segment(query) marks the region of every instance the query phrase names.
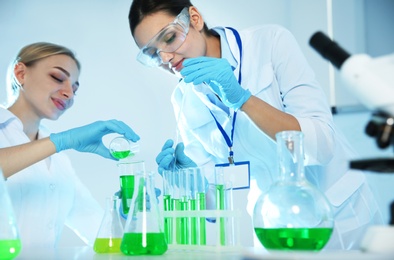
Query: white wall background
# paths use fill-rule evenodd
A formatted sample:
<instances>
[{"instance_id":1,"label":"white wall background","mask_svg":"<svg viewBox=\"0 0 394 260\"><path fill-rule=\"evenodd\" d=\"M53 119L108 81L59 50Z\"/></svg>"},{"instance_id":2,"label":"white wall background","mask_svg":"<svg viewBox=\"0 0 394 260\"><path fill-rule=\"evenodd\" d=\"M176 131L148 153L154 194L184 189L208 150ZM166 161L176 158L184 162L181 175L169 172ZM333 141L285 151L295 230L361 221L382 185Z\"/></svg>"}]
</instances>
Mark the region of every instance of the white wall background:
<instances>
[{"instance_id":1,"label":"white wall background","mask_svg":"<svg viewBox=\"0 0 394 260\"><path fill-rule=\"evenodd\" d=\"M129 31L127 18L131 0L70 0L66 1L54 0L0 0L0 103L4 103L6 99L5 82L7 66L20 48L27 44L38 41L48 41L64 45L74 50L82 64L79 89L74 106L56 122L44 122L55 132L86 124L96 120L116 118L125 121L142 137L140 143L141 149L140 158L145 160L148 169L156 170L155 158L167 138L176 138L175 122L169 97L178 79L162 71L146 68L134 60L138 51ZM240 29L257 24L272 23L280 24L291 30L294 34L327 94L332 105L337 106L338 97L330 95L328 65L308 44L309 39L315 31L327 31L326 0L247 0L239 1L217 0L193 0L193 4L202 12L209 27L217 25L231 26ZM383 8L380 12L392 14L392 0L365 1L351 0L333 0L334 8L334 38L351 52L367 52L366 45L372 45L371 40L365 42L364 5L369 4L367 11L380 2L391 8ZM118 176L115 162L93 155L67 151L73 162L76 170L82 180L90 189L95 198L104 206L104 199L118 190ZM369 118L370 112L360 112L349 114L339 114L334 118L363 157L391 155L393 151L382 151L377 149L373 141L364 135L364 126ZM389 201L394 200L394 175L371 175L371 182L378 191L382 207L385 211ZM67 229L61 242L65 245L72 245L80 243ZM392 23L380 27L382 40L393 35ZM341 105L358 104L345 96L341 87L337 92ZM373 21L379 20L380 11ZM393 48L386 50L393 52Z\"/></svg>"}]
</instances>

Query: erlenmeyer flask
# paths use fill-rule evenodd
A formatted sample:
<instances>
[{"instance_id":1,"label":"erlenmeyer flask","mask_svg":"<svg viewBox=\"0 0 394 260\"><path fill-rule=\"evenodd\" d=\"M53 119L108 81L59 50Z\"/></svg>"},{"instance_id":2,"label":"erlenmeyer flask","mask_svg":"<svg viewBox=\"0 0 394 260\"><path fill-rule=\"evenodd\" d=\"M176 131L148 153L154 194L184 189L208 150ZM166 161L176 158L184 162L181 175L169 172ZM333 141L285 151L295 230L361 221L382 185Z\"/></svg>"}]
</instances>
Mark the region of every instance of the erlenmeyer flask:
<instances>
[{"instance_id":1,"label":"erlenmeyer flask","mask_svg":"<svg viewBox=\"0 0 394 260\"><path fill-rule=\"evenodd\" d=\"M277 147L280 170L280 175L279 180L272 185L267 192L262 194L257 201L254 209L253 222L256 235L262 244L266 249L285 250L308 250L317 251L322 249L330 239L333 229L333 216L331 207L326 198L318 189L308 182L304 175L304 166L303 133L296 131L284 131L276 134Z\"/></svg>"},{"instance_id":2,"label":"erlenmeyer flask","mask_svg":"<svg viewBox=\"0 0 394 260\"><path fill-rule=\"evenodd\" d=\"M106 197L106 208L93 248L96 253L120 253L120 246L123 235L123 226L122 226L117 208L117 203L118 196L114 196L111 199Z\"/></svg>"},{"instance_id":3,"label":"erlenmeyer flask","mask_svg":"<svg viewBox=\"0 0 394 260\"><path fill-rule=\"evenodd\" d=\"M127 255L161 255L165 253L168 248L164 233L163 226L164 220L160 214L158 204L156 201L154 186L153 173L140 172L135 175L135 181L134 194L131 202L127 220L125 226L123 238L121 244L121 251Z\"/></svg>"},{"instance_id":4,"label":"erlenmeyer flask","mask_svg":"<svg viewBox=\"0 0 394 260\"><path fill-rule=\"evenodd\" d=\"M15 258L20 252L21 248L21 242L19 236L19 232L15 220L14 212L8 192L5 183L2 170L0 168L0 259L3 260L7 259L7 260Z\"/></svg>"}]
</instances>

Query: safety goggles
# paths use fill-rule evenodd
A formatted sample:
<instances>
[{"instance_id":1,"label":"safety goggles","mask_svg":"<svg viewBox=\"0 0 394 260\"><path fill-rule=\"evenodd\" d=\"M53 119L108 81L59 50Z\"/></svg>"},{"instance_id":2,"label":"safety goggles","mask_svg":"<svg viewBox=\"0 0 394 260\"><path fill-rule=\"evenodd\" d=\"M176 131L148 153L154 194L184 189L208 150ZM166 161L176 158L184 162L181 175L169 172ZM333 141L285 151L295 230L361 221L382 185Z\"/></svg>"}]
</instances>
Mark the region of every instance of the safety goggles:
<instances>
[{"instance_id":1,"label":"safety goggles","mask_svg":"<svg viewBox=\"0 0 394 260\"><path fill-rule=\"evenodd\" d=\"M160 52L173 52L177 50L184 42L189 30L190 20L189 10L186 6L171 24L169 24L155 35L145 46L141 48L137 56L137 60L144 65L151 67L157 67L164 63L163 62L160 55Z\"/></svg>"}]
</instances>

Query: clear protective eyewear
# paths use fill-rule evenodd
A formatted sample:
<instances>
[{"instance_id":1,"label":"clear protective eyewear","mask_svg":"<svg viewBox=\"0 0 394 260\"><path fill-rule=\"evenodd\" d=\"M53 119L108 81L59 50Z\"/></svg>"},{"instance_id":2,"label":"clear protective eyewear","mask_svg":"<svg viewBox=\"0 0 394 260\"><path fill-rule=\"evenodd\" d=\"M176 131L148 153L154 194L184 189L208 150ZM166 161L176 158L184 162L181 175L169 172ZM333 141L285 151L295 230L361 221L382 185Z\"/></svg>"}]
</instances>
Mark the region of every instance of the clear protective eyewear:
<instances>
[{"instance_id":1,"label":"clear protective eyewear","mask_svg":"<svg viewBox=\"0 0 394 260\"><path fill-rule=\"evenodd\" d=\"M169 24L157 33L145 46L141 48L137 56L137 60L144 65L151 67L156 67L160 66L163 62L160 55L160 52L174 52L182 45L185 40L189 30L190 20L189 10L186 6L171 24Z\"/></svg>"}]
</instances>

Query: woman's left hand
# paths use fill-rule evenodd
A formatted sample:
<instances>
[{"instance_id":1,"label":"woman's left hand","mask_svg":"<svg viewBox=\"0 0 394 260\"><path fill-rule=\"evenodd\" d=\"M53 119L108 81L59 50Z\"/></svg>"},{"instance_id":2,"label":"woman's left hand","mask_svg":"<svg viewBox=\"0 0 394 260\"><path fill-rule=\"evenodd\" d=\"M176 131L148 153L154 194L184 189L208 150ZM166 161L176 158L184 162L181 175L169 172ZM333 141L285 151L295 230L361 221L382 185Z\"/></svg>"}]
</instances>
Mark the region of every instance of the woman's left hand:
<instances>
[{"instance_id":1,"label":"woman's left hand","mask_svg":"<svg viewBox=\"0 0 394 260\"><path fill-rule=\"evenodd\" d=\"M219 96L225 105L236 110L240 109L245 102L249 99L251 95L250 91L241 87L236 78L233 72L233 69L227 60L222 58L202 57L186 59L183 63L184 68L180 71L186 83L193 83L195 86L204 82L209 85L212 90Z\"/></svg>"}]
</instances>

